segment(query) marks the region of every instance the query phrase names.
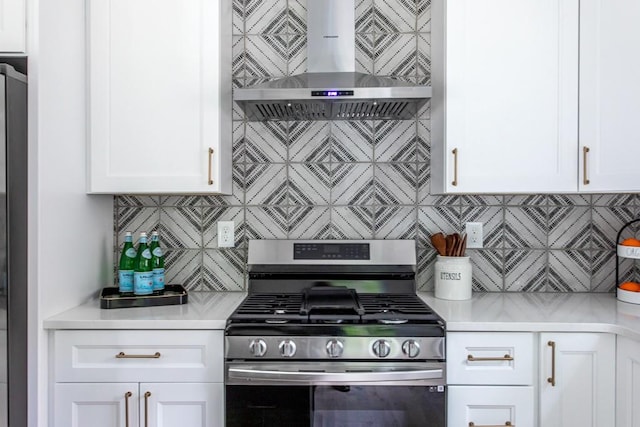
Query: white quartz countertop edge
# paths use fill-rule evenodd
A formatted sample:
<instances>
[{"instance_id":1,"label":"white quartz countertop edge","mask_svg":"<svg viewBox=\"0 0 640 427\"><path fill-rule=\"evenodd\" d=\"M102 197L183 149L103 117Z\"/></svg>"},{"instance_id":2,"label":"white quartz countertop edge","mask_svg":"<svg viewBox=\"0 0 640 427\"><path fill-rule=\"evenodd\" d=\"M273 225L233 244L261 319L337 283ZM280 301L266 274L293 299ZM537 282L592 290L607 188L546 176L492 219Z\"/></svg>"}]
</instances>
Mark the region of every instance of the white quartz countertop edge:
<instances>
[{"instance_id":1,"label":"white quartz countertop edge","mask_svg":"<svg viewBox=\"0 0 640 427\"><path fill-rule=\"evenodd\" d=\"M640 306L617 301L613 293L474 293L472 299L463 301L450 301L438 299L430 292L418 292L419 296L445 321L447 332L466 331L510 332L594 332L613 333L640 341ZM219 330L224 328L228 317L246 296L245 292L190 292L188 304L152 307L113 309L100 309L97 299L46 319L43 324L45 329L107 329L120 330L143 329L186 329Z\"/></svg>"},{"instance_id":2,"label":"white quartz countertop edge","mask_svg":"<svg viewBox=\"0 0 640 427\"><path fill-rule=\"evenodd\" d=\"M82 329L86 330L97 329L129 330L136 329L184 329L219 330L225 328L227 319L246 296L245 292L189 292L187 304L150 307L107 309L101 309L99 301L94 300L46 319L43 323L44 329Z\"/></svg>"},{"instance_id":3,"label":"white quartz countertop edge","mask_svg":"<svg viewBox=\"0 0 640 427\"><path fill-rule=\"evenodd\" d=\"M613 293L474 293L470 300L458 301L449 301L436 298L433 293L419 292L418 295L445 321L447 332L466 331L513 332L592 332L612 333L640 341L640 306L618 301Z\"/></svg>"}]
</instances>

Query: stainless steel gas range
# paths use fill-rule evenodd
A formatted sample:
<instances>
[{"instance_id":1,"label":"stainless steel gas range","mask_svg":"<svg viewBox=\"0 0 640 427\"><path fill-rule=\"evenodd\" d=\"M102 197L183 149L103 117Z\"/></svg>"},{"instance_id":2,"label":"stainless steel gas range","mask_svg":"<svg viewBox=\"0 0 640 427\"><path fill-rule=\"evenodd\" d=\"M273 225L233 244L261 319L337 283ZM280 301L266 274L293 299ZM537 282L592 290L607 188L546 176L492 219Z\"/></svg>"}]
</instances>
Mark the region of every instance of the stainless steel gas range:
<instances>
[{"instance_id":1,"label":"stainless steel gas range","mask_svg":"<svg viewBox=\"0 0 640 427\"><path fill-rule=\"evenodd\" d=\"M415 278L416 258L414 240L359 240L339 241L251 240L249 244L249 277L248 296L228 319L226 330L225 385L227 426L354 426L409 426L442 427L446 426L445 347L445 324L416 294Z\"/></svg>"}]
</instances>

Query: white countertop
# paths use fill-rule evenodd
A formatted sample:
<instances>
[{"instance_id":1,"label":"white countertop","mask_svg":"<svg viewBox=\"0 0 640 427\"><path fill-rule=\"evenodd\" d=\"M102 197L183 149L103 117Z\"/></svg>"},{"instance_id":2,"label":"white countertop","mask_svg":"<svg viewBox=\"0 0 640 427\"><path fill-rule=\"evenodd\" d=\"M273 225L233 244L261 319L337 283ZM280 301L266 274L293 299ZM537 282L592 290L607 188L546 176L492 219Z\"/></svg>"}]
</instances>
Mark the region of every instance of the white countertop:
<instances>
[{"instance_id":1,"label":"white countertop","mask_svg":"<svg viewBox=\"0 0 640 427\"><path fill-rule=\"evenodd\" d=\"M98 299L48 318L44 322L44 329L224 329L228 317L245 297L247 293L239 292L189 292L187 304L150 307L107 309L101 309Z\"/></svg>"},{"instance_id":2,"label":"white countertop","mask_svg":"<svg viewBox=\"0 0 640 427\"><path fill-rule=\"evenodd\" d=\"M417 293L437 313L445 320L447 331L517 331L540 332L607 332L626 336L640 341L640 306L618 301L613 293L474 293L472 299L461 301L448 301L435 298L433 293Z\"/></svg>"},{"instance_id":3,"label":"white countertop","mask_svg":"<svg viewBox=\"0 0 640 427\"><path fill-rule=\"evenodd\" d=\"M420 297L445 320L447 331L513 331L536 332L604 332L620 334L640 341L640 306L617 301L613 293L474 293L472 299L463 301L448 301L435 298L433 293L418 292ZM44 320L44 329L224 329L228 317L247 294L242 292L190 292L188 304L138 308L101 309L97 299Z\"/></svg>"}]
</instances>

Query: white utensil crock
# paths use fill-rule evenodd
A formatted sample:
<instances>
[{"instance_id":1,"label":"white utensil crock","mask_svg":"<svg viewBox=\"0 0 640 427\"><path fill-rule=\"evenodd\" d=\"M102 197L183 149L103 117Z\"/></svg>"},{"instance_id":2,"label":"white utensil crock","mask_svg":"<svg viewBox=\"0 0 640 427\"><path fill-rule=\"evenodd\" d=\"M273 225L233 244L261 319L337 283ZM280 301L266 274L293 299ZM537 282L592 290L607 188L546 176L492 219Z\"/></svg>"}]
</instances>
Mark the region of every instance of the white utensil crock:
<instances>
[{"instance_id":1,"label":"white utensil crock","mask_svg":"<svg viewBox=\"0 0 640 427\"><path fill-rule=\"evenodd\" d=\"M471 298L472 294L472 266L469 257L450 257L437 255L437 259L435 265L435 297L448 300L466 300Z\"/></svg>"}]
</instances>

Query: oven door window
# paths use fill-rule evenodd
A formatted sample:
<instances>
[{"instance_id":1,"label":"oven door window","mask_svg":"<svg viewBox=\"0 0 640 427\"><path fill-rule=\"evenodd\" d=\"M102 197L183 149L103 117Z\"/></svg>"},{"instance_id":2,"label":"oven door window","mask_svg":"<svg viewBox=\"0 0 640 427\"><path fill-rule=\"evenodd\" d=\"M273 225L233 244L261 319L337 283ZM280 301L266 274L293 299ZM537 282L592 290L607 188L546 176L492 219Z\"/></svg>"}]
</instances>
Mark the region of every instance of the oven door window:
<instances>
[{"instance_id":1,"label":"oven door window","mask_svg":"<svg viewBox=\"0 0 640 427\"><path fill-rule=\"evenodd\" d=\"M244 426L248 427L293 426L332 427L445 427L446 400L443 386L337 386L226 386L226 423L227 427Z\"/></svg>"}]
</instances>

